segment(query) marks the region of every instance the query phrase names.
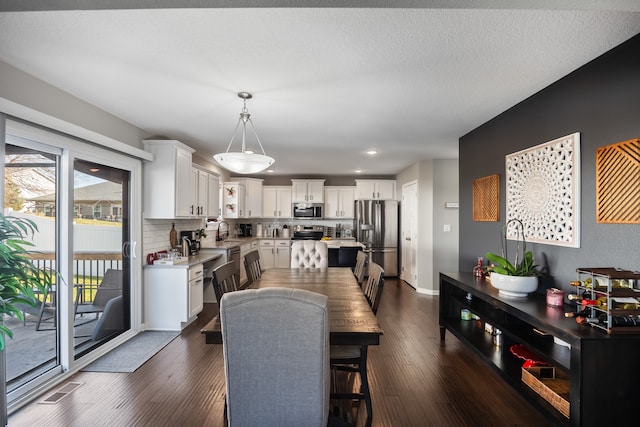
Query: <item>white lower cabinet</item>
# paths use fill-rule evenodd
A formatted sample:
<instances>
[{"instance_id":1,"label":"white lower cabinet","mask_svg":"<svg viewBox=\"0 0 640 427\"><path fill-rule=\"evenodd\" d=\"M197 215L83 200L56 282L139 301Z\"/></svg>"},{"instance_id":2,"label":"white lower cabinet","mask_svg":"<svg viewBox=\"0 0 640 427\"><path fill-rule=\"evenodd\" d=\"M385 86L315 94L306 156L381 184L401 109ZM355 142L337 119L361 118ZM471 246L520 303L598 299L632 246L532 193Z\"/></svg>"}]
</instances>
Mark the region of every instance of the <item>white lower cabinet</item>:
<instances>
[{"instance_id":1,"label":"white lower cabinet","mask_svg":"<svg viewBox=\"0 0 640 427\"><path fill-rule=\"evenodd\" d=\"M197 264L188 268L180 267L150 267L144 269L144 322L147 330L181 330L194 321L203 308L203 264Z\"/></svg>"},{"instance_id":2,"label":"white lower cabinet","mask_svg":"<svg viewBox=\"0 0 640 427\"><path fill-rule=\"evenodd\" d=\"M290 268L290 239L263 239L259 241L260 251L260 261L262 269L275 268Z\"/></svg>"}]
</instances>

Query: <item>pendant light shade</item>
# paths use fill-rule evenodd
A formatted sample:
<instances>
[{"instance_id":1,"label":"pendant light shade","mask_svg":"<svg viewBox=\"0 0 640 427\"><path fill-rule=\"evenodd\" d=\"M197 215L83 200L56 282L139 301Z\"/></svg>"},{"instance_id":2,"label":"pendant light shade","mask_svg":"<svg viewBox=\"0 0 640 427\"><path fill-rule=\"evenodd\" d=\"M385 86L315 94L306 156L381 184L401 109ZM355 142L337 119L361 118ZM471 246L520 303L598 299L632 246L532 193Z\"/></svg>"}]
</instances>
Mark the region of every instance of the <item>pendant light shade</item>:
<instances>
[{"instance_id":1,"label":"pendant light shade","mask_svg":"<svg viewBox=\"0 0 640 427\"><path fill-rule=\"evenodd\" d=\"M221 166L230 171L241 174L253 174L263 171L274 163L274 159L265 154L264 149L256 132L246 106L246 100L252 98L251 94L247 92L239 92L237 96L244 100L244 106L240 114L240 117L225 153L220 153L213 156L214 158ZM263 154L258 154L246 149L246 138L247 124L249 124ZM242 125L242 137L241 150L237 152L230 151L238 130Z\"/></svg>"}]
</instances>

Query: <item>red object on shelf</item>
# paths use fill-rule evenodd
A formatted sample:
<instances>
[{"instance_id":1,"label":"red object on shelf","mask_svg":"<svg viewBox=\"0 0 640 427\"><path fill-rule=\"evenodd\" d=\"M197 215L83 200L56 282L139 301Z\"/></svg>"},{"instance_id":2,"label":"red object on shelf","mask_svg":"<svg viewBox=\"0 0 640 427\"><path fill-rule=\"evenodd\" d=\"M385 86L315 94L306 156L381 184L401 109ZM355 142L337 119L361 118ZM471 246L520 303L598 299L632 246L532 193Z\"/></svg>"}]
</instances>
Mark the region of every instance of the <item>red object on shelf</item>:
<instances>
[{"instance_id":1,"label":"red object on shelf","mask_svg":"<svg viewBox=\"0 0 640 427\"><path fill-rule=\"evenodd\" d=\"M522 344L515 344L510 347L511 353L515 356L519 358L524 360L523 367L525 368L537 366L550 366L550 364L543 359L538 356Z\"/></svg>"}]
</instances>

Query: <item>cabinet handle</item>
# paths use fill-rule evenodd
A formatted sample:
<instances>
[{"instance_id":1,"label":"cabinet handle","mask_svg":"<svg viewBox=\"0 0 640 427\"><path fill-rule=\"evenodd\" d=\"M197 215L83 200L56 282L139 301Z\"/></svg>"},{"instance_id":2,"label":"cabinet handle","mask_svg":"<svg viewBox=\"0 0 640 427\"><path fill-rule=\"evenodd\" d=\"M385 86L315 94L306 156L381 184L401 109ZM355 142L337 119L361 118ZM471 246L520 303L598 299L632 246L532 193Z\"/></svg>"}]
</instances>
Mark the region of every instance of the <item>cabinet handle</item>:
<instances>
[{"instance_id":1,"label":"cabinet handle","mask_svg":"<svg viewBox=\"0 0 640 427\"><path fill-rule=\"evenodd\" d=\"M274 215L275 218L277 216L277 212L275 210L273 215Z\"/></svg>"}]
</instances>

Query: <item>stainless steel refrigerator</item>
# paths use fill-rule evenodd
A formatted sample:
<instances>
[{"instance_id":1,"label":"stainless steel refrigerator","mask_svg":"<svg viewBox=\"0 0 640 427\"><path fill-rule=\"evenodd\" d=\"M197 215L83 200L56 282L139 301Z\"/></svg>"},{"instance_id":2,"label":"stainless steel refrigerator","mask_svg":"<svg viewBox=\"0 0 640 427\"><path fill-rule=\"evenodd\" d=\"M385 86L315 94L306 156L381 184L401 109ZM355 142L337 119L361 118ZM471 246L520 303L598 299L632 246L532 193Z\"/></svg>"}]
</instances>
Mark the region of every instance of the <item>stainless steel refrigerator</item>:
<instances>
[{"instance_id":1,"label":"stainless steel refrigerator","mask_svg":"<svg viewBox=\"0 0 640 427\"><path fill-rule=\"evenodd\" d=\"M365 251L369 256L369 260L377 263L383 267L386 276L398 276L398 201L362 200L357 200L355 204L356 216L355 223L356 237L357 241L365 245Z\"/></svg>"}]
</instances>

